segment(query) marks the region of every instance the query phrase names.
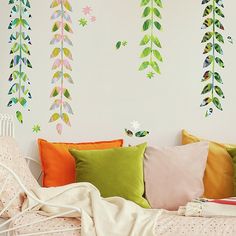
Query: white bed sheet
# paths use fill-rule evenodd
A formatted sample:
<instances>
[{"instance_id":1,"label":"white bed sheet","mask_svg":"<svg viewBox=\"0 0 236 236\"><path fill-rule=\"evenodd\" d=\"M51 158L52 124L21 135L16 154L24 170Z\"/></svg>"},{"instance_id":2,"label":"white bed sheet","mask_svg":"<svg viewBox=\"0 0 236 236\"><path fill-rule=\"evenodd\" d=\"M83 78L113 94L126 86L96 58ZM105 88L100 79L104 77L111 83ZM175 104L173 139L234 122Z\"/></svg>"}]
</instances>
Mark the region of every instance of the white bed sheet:
<instances>
[{"instance_id":1,"label":"white bed sheet","mask_svg":"<svg viewBox=\"0 0 236 236\"><path fill-rule=\"evenodd\" d=\"M9 225L10 224L7 224L1 228L0 227L0 231L8 229ZM8 220L0 217L0 226L2 224L6 221ZM0 236L7 236L7 233L0 233Z\"/></svg>"}]
</instances>

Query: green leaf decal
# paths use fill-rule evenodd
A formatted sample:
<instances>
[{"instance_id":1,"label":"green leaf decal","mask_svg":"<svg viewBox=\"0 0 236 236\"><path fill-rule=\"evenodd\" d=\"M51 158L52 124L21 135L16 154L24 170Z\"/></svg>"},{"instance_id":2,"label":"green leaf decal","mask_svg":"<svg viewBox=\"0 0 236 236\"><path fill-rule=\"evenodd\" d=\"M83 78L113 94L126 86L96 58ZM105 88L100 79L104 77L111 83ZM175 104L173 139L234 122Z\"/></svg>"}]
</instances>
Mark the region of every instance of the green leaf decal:
<instances>
[{"instance_id":1,"label":"green leaf decal","mask_svg":"<svg viewBox=\"0 0 236 236\"><path fill-rule=\"evenodd\" d=\"M145 6L151 1L149 0L142 0L141 2L141 6Z\"/></svg>"},{"instance_id":2,"label":"green leaf decal","mask_svg":"<svg viewBox=\"0 0 236 236\"><path fill-rule=\"evenodd\" d=\"M143 25L143 29L144 31L148 30L151 26L152 25L152 21L149 19L145 21Z\"/></svg>"},{"instance_id":3,"label":"green leaf decal","mask_svg":"<svg viewBox=\"0 0 236 236\"><path fill-rule=\"evenodd\" d=\"M221 28L219 29L224 30L224 26L222 24L219 20L215 20L215 23L216 27Z\"/></svg>"},{"instance_id":4,"label":"green leaf decal","mask_svg":"<svg viewBox=\"0 0 236 236\"><path fill-rule=\"evenodd\" d=\"M202 4L206 4L207 3L211 1L209 0L202 0Z\"/></svg>"},{"instance_id":5,"label":"green leaf decal","mask_svg":"<svg viewBox=\"0 0 236 236\"><path fill-rule=\"evenodd\" d=\"M224 43L224 39L222 35L220 33L216 32L215 33L216 38L219 42Z\"/></svg>"},{"instance_id":6,"label":"green leaf decal","mask_svg":"<svg viewBox=\"0 0 236 236\"><path fill-rule=\"evenodd\" d=\"M21 112L20 111L16 111L16 117L18 121L22 124L23 124L23 116Z\"/></svg>"},{"instance_id":7,"label":"green leaf decal","mask_svg":"<svg viewBox=\"0 0 236 236\"><path fill-rule=\"evenodd\" d=\"M120 48L122 44L121 40L120 42L119 40L116 44L116 49L120 49Z\"/></svg>"},{"instance_id":8,"label":"green leaf decal","mask_svg":"<svg viewBox=\"0 0 236 236\"><path fill-rule=\"evenodd\" d=\"M207 16L212 12L213 8L213 6L212 5L208 5L205 9L203 15L203 17Z\"/></svg>"},{"instance_id":9,"label":"green leaf decal","mask_svg":"<svg viewBox=\"0 0 236 236\"><path fill-rule=\"evenodd\" d=\"M203 76L202 82L205 81L209 80L212 76L212 72L210 71L206 71Z\"/></svg>"},{"instance_id":10,"label":"green leaf decal","mask_svg":"<svg viewBox=\"0 0 236 236\"><path fill-rule=\"evenodd\" d=\"M212 102L212 99L209 97L208 97L204 99L200 106L202 106L200 107L206 106Z\"/></svg>"},{"instance_id":11,"label":"green leaf decal","mask_svg":"<svg viewBox=\"0 0 236 236\"><path fill-rule=\"evenodd\" d=\"M222 84L223 84L223 82L219 73L217 72L215 72L214 75L214 79L218 82Z\"/></svg>"},{"instance_id":12,"label":"green leaf decal","mask_svg":"<svg viewBox=\"0 0 236 236\"><path fill-rule=\"evenodd\" d=\"M212 61L213 63L214 57L212 55L208 55L210 56L207 56L204 62L203 68L204 66L204 68L209 66L210 64L211 66Z\"/></svg>"},{"instance_id":13,"label":"green leaf decal","mask_svg":"<svg viewBox=\"0 0 236 236\"><path fill-rule=\"evenodd\" d=\"M161 30L161 28L162 28L160 23L156 21L154 23L155 27L159 30Z\"/></svg>"},{"instance_id":14,"label":"green leaf decal","mask_svg":"<svg viewBox=\"0 0 236 236\"><path fill-rule=\"evenodd\" d=\"M223 1L224 0L215 0L218 5L219 6L223 8L224 8Z\"/></svg>"},{"instance_id":15,"label":"green leaf decal","mask_svg":"<svg viewBox=\"0 0 236 236\"><path fill-rule=\"evenodd\" d=\"M211 39L212 35L213 37L213 32L206 32L204 36L203 37L202 42L201 40L202 43L206 42Z\"/></svg>"},{"instance_id":16,"label":"green leaf decal","mask_svg":"<svg viewBox=\"0 0 236 236\"><path fill-rule=\"evenodd\" d=\"M7 105L8 107L12 107L11 106L18 103L18 98L11 98Z\"/></svg>"},{"instance_id":17,"label":"green leaf decal","mask_svg":"<svg viewBox=\"0 0 236 236\"><path fill-rule=\"evenodd\" d=\"M60 91L59 87L55 87L52 91L50 97L54 97L58 96Z\"/></svg>"},{"instance_id":18,"label":"green leaf decal","mask_svg":"<svg viewBox=\"0 0 236 236\"><path fill-rule=\"evenodd\" d=\"M161 19L162 17L160 12L157 8L153 8L153 12L155 15L156 16Z\"/></svg>"},{"instance_id":19,"label":"green leaf decal","mask_svg":"<svg viewBox=\"0 0 236 236\"><path fill-rule=\"evenodd\" d=\"M144 61L146 62L143 62L139 68L140 71L145 69L149 66L149 62L148 61Z\"/></svg>"},{"instance_id":20,"label":"green leaf decal","mask_svg":"<svg viewBox=\"0 0 236 236\"><path fill-rule=\"evenodd\" d=\"M143 16L143 17L147 17L151 12L151 8L148 6L144 9Z\"/></svg>"},{"instance_id":21,"label":"green leaf decal","mask_svg":"<svg viewBox=\"0 0 236 236\"><path fill-rule=\"evenodd\" d=\"M213 102L216 107L217 108L222 111L223 110L220 102L218 98L216 97L214 97L213 100Z\"/></svg>"},{"instance_id":22,"label":"green leaf decal","mask_svg":"<svg viewBox=\"0 0 236 236\"><path fill-rule=\"evenodd\" d=\"M125 129L125 132L127 136L132 137L133 136L133 132L131 130Z\"/></svg>"},{"instance_id":23,"label":"green leaf decal","mask_svg":"<svg viewBox=\"0 0 236 236\"><path fill-rule=\"evenodd\" d=\"M30 52L28 46L26 44L22 44L22 47L21 45L23 52L24 52L29 55L30 55Z\"/></svg>"},{"instance_id":24,"label":"green leaf decal","mask_svg":"<svg viewBox=\"0 0 236 236\"><path fill-rule=\"evenodd\" d=\"M23 97L19 99L19 103L24 107L26 106L27 102L25 98Z\"/></svg>"},{"instance_id":25,"label":"green leaf decal","mask_svg":"<svg viewBox=\"0 0 236 236\"><path fill-rule=\"evenodd\" d=\"M147 57L149 55L151 55L149 54L153 51L152 50L150 47L146 47L148 48L145 48L140 56L142 58Z\"/></svg>"},{"instance_id":26,"label":"green leaf decal","mask_svg":"<svg viewBox=\"0 0 236 236\"><path fill-rule=\"evenodd\" d=\"M207 18L204 22L202 26L202 29L205 29L209 27L213 24L213 19L209 18Z\"/></svg>"},{"instance_id":27,"label":"green leaf decal","mask_svg":"<svg viewBox=\"0 0 236 236\"><path fill-rule=\"evenodd\" d=\"M215 60L220 67L223 68L224 68L224 62L222 61L223 60L218 57L216 57Z\"/></svg>"},{"instance_id":28,"label":"green leaf decal","mask_svg":"<svg viewBox=\"0 0 236 236\"><path fill-rule=\"evenodd\" d=\"M206 111L205 116L206 117L207 117L211 115L212 115L213 111L213 108L210 108Z\"/></svg>"},{"instance_id":29,"label":"green leaf decal","mask_svg":"<svg viewBox=\"0 0 236 236\"><path fill-rule=\"evenodd\" d=\"M161 8L163 7L162 2L161 0L154 0L154 1L157 5L158 6Z\"/></svg>"},{"instance_id":30,"label":"green leaf decal","mask_svg":"<svg viewBox=\"0 0 236 236\"><path fill-rule=\"evenodd\" d=\"M144 137L148 135L149 133L149 131L139 131L135 133L135 136L138 137Z\"/></svg>"},{"instance_id":31,"label":"green leaf decal","mask_svg":"<svg viewBox=\"0 0 236 236\"><path fill-rule=\"evenodd\" d=\"M157 37L152 35L151 37L151 41L158 47L161 48L161 44L158 38Z\"/></svg>"},{"instance_id":32,"label":"green leaf decal","mask_svg":"<svg viewBox=\"0 0 236 236\"><path fill-rule=\"evenodd\" d=\"M214 45L215 50L220 54L223 55L223 51L220 45L216 43Z\"/></svg>"},{"instance_id":33,"label":"green leaf decal","mask_svg":"<svg viewBox=\"0 0 236 236\"><path fill-rule=\"evenodd\" d=\"M10 54L16 53L20 48L19 42L18 44L16 41L16 44L15 42L11 48Z\"/></svg>"},{"instance_id":34,"label":"green leaf decal","mask_svg":"<svg viewBox=\"0 0 236 236\"><path fill-rule=\"evenodd\" d=\"M151 62L150 63L150 64L152 68L156 73L160 74L160 69L157 63L158 62L153 61Z\"/></svg>"},{"instance_id":35,"label":"green leaf decal","mask_svg":"<svg viewBox=\"0 0 236 236\"><path fill-rule=\"evenodd\" d=\"M220 87L219 86L215 86L214 88L216 92L221 98L225 98L224 94Z\"/></svg>"},{"instance_id":36,"label":"green leaf decal","mask_svg":"<svg viewBox=\"0 0 236 236\"><path fill-rule=\"evenodd\" d=\"M8 95L11 95L18 92L19 90L19 84L18 83L14 83L9 90Z\"/></svg>"},{"instance_id":37,"label":"green leaf decal","mask_svg":"<svg viewBox=\"0 0 236 236\"><path fill-rule=\"evenodd\" d=\"M149 35L145 35L142 40L141 39L140 45L144 45L149 44L147 43L151 40L150 39Z\"/></svg>"},{"instance_id":38,"label":"green leaf decal","mask_svg":"<svg viewBox=\"0 0 236 236\"><path fill-rule=\"evenodd\" d=\"M205 94L211 91L212 89L212 84L210 83L206 85L203 89L201 94Z\"/></svg>"},{"instance_id":39,"label":"green leaf decal","mask_svg":"<svg viewBox=\"0 0 236 236\"><path fill-rule=\"evenodd\" d=\"M159 51L157 50L153 50L153 52L152 50L153 54L156 58L157 59L162 62L163 60L161 55Z\"/></svg>"},{"instance_id":40,"label":"green leaf decal","mask_svg":"<svg viewBox=\"0 0 236 236\"><path fill-rule=\"evenodd\" d=\"M64 93L63 94L66 98L71 100L71 97L69 92L68 89L65 89Z\"/></svg>"},{"instance_id":41,"label":"green leaf decal","mask_svg":"<svg viewBox=\"0 0 236 236\"><path fill-rule=\"evenodd\" d=\"M215 10L216 13L220 16L224 18L225 17L223 13L220 8L216 7Z\"/></svg>"},{"instance_id":42,"label":"green leaf decal","mask_svg":"<svg viewBox=\"0 0 236 236\"><path fill-rule=\"evenodd\" d=\"M143 7L142 16L145 19L142 27L145 32L145 34L140 42L140 46L144 47L143 48L142 51L140 55L140 58L145 58L145 61L142 62L139 68L140 71L149 70L147 71L146 72L146 78L152 79L155 75L156 74L160 74L160 68L158 64L159 63L163 61L163 58L160 50L156 48L161 48L161 44L156 34L157 33L162 30L162 27L160 22L159 22L162 17L161 16L160 10L163 6L161 0L152 0L144 1L146 0L141 0L141 6Z\"/></svg>"},{"instance_id":43,"label":"green leaf decal","mask_svg":"<svg viewBox=\"0 0 236 236\"><path fill-rule=\"evenodd\" d=\"M210 42L209 44L208 42L205 48L203 54L209 53L212 49L212 43Z\"/></svg>"}]
</instances>

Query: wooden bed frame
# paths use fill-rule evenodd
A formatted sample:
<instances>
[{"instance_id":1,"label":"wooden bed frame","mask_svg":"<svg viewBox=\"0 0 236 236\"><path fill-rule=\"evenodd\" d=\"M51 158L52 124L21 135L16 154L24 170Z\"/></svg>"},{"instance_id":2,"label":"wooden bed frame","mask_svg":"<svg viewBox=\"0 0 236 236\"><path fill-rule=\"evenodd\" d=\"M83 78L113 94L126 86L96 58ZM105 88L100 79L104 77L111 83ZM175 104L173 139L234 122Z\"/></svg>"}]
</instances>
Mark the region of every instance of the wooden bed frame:
<instances>
[{"instance_id":1,"label":"wooden bed frame","mask_svg":"<svg viewBox=\"0 0 236 236\"><path fill-rule=\"evenodd\" d=\"M57 215L44 218L37 221L30 222L30 223L15 227L11 227L5 230L6 225L10 225L18 218L31 211L31 208L27 208L22 211L11 218L0 224L0 235L12 235L15 230L19 230L32 225L44 222L60 217L60 218L72 213L77 212L81 213L81 210L75 207L67 205L59 205L51 204L46 201L42 201L37 198L29 192L18 176L8 167L2 163L0 163L0 172L4 170L7 171L8 175L4 182L5 183L0 183L0 198L3 191L4 191L8 181L13 178L17 182L21 189L3 210L0 211L0 217L4 216L3 215L19 195L20 193L24 193L31 198L41 205L45 205L53 207L62 207L69 210L65 212ZM12 117L7 115L0 115L0 136L9 136L14 137L14 123ZM52 230L43 232L33 232L29 234L16 234L23 236L44 235L51 234L55 235L58 233L64 233L72 231L80 231L81 227L72 227L70 228L65 228L56 230ZM29 157L25 157L26 161L27 161L28 165L33 162L40 165L37 161Z\"/></svg>"}]
</instances>

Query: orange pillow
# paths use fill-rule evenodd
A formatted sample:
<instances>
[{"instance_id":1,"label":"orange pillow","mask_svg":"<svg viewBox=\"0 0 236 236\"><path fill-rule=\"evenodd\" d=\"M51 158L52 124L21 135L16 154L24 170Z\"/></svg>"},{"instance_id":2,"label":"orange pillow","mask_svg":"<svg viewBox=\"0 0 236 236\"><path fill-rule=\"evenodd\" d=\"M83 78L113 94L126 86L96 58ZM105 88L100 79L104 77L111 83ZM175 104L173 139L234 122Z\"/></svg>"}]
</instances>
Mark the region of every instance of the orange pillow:
<instances>
[{"instance_id":1,"label":"orange pillow","mask_svg":"<svg viewBox=\"0 0 236 236\"><path fill-rule=\"evenodd\" d=\"M208 155L207 164L204 177L204 185L205 189L204 193L204 197L209 198L217 199L222 198L231 197L234 195L234 191L233 166L232 159L225 148L236 147L236 145L223 144L209 141L209 151ZM204 139L199 138L188 133L187 131L183 130L182 133L182 144L187 144L201 141Z\"/></svg>"},{"instance_id":2,"label":"orange pillow","mask_svg":"<svg viewBox=\"0 0 236 236\"><path fill-rule=\"evenodd\" d=\"M123 140L103 141L99 142L77 143L56 143L48 142L42 139L39 139L38 142L43 174L43 187L51 187L60 186L76 182L75 181L76 176L75 167L75 160L71 155L68 150L70 148L74 148L80 150L91 150L106 149L118 147L122 147L123 143Z\"/></svg>"}]
</instances>

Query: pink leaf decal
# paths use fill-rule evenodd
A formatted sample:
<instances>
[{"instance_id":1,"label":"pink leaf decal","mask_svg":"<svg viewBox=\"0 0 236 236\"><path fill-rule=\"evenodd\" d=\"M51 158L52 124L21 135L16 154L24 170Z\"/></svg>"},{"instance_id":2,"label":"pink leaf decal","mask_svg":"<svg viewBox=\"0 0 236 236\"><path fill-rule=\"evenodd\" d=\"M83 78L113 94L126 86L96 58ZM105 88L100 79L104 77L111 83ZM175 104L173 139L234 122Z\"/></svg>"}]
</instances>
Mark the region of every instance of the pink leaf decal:
<instances>
[{"instance_id":1,"label":"pink leaf decal","mask_svg":"<svg viewBox=\"0 0 236 236\"><path fill-rule=\"evenodd\" d=\"M72 71L72 68L68 60L64 60L63 63L66 68L67 69L71 71Z\"/></svg>"},{"instance_id":2,"label":"pink leaf decal","mask_svg":"<svg viewBox=\"0 0 236 236\"><path fill-rule=\"evenodd\" d=\"M61 60L60 59L56 59L52 67L53 70L57 68L61 65Z\"/></svg>"},{"instance_id":3,"label":"pink leaf decal","mask_svg":"<svg viewBox=\"0 0 236 236\"><path fill-rule=\"evenodd\" d=\"M91 16L90 20L91 18L91 22L95 22L96 21L96 17L95 16Z\"/></svg>"},{"instance_id":4,"label":"pink leaf decal","mask_svg":"<svg viewBox=\"0 0 236 236\"><path fill-rule=\"evenodd\" d=\"M61 41L63 37L63 36L59 34L55 34L53 38L50 42L51 45L55 44Z\"/></svg>"},{"instance_id":5,"label":"pink leaf decal","mask_svg":"<svg viewBox=\"0 0 236 236\"><path fill-rule=\"evenodd\" d=\"M72 23L72 21L70 15L66 12L65 11L63 15L65 20L71 23Z\"/></svg>"},{"instance_id":6,"label":"pink leaf decal","mask_svg":"<svg viewBox=\"0 0 236 236\"><path fill-rule=\"evenodd\" d=\"M61 16L62 12L61 10L57 10L52 14L51 19L55 19Z\"/></svg>"},{"instance_id":7,"label":"pink leaf decal","mask_svg":"<svg viewBox=\"0 0 236 236\"><path fill-rule=\"evenodd\" d=\"M63 41L69 44L69 45L73 46L73 45L72 41L68 38L69 37L65 35L63 40L65 40Z\"/></svg>"},{"instance_id":8,"label":"pink leaf decal","mask_svg":"<svg viewBox=\"0 0 236 236\"><path fill-rule=\"evenodd\" d=\"M63 106L65 110L66 111L71 114L73 114L72 108L71 107L68 102L64 102L63 105Z\"/></svg>"},{"instance_id":9,"label":"pink leaf decal","mask_svg":"<svg viewBox=\"0 0 236 236\"><path fill-rule=\"evenodd\" d=\"M53 103L50 108L50 110L53 110L59 108L59 107L61 104L61 100L60 99L56 99Z\"/></svg>"},{"instance_id":10,"label":"pink leaf decal","mask_svg":"<svg viewBox=\"0 0 236 236\"><path fill-rule=\"evenodd\" d=\"M61 123L58 123L56 126L56 127L58 134L60 134L61 136L62 132L63 126Z\"/></svg>"}]
</instances>

